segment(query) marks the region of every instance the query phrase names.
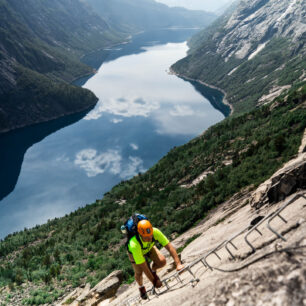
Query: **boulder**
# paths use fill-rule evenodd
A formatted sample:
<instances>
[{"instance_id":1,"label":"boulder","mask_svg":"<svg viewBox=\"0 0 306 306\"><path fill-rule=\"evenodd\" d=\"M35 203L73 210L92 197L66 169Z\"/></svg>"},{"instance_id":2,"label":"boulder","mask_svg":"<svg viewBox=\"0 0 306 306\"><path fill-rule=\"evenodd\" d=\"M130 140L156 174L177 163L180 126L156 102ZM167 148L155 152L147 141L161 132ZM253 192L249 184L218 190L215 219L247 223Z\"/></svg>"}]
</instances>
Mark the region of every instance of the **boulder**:
<instances>
[{"instance_id":1,"label":"boulder","mask_svg":"<svg viewBox=\"0 0 306 306\"><path fill-rule=\"evenodd\" d=\"M91 284L87 283L81 294L77 297L76 302L78 303L82 303L82 300L83 302L86 298L86 297L90 291L90 285Z\"/></svg>"},{"instance_id":2,"label":"boulder","mask_svg":"<svg viewBox=\"0 0 306 306\"><path fill-rule=\"evenodd\" d=\"M297 158L290 161L282 168L278 171L269 179L259 186L253 194L252 194L250 203L252 207L257 209L261 207L266 204L271 204L285 199L286 197L295 192L299 189L306 189L306 153L301 153Z\"/></svg>"},{"instance_id":3,"label":"boulder","mask_svg":"<svg viewBox=\"0 0 306 306\"><path fill-rule=\"evenodd\" d=\"M89 291L87 295L82 297L82 301L81 302L78 298L79 305L89 305L93 306L97 305L103 301L104 300L114 297L123 280L123 274L121 270L117 270L115 271L114 271L110 274L93 288Z\"/></svg>"},{"instance_id":4,"label":"boulder","mask_svg":"<svg viewBox=\"0 0 306 306\"><path fill-rule=\"evenodd\" d=\"M84 289L83 289L79 287L74 290L67 295L63 297L63 299L56 304L56 306L69 305L73 306L78 305L76 300L82 293Z\"/></svg>"}]
</instances>

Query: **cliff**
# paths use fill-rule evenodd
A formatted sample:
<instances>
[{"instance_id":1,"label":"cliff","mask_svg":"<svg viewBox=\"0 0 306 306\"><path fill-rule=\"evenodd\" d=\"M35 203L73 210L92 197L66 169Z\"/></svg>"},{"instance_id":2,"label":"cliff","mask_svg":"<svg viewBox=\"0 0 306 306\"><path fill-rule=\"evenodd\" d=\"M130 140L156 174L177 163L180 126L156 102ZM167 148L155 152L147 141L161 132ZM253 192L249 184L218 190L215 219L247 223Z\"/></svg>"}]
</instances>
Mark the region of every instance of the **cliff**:
<instances>
[{"instance_id":1,"label":"cliff","mask_svg":"<svg viewBox=\"0 0 306 306\"><path fill-rule=\"evenodd\" d=\"M176 63L172 68L176 73L195 79L200 80L221 88L227 92L229 101L237 112L243 112L270 101L280 94L282 90L288 89L293 84L305 80L305 40L306 26L304 20L306 6L304 1L291 1L265 0L253 0L251 1L241 1L234 11L229 11L221 17L211 26L192 38L189 43L191 49L187 57Z\"/></svg>"}]
</instances>

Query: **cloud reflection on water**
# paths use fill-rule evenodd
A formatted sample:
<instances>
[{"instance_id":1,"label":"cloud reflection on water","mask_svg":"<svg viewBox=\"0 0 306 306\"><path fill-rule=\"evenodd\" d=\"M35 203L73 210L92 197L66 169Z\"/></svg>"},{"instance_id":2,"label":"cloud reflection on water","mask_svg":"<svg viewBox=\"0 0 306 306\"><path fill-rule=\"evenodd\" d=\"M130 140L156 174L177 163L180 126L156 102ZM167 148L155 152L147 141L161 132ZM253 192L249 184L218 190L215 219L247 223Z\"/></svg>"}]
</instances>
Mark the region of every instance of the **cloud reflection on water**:
<instances>
[{"instance_id":1,"label":"cloud reflection on water","mask_svg":"<svg viewBox=\"0 0 306 306\"><path fill-rule=\"evenodd\" d=\"M201 133L204 129L218 121L222 120L223 116L221 113L217 113L211 106L209 102L202 94L197 91L191 83L177 77L168 73L170 66L177 60L186 56L188 48L186 41L182 43L172 43L144 48L146 52L137 55L133 55L116 59L116 61L106 63L102 65L97 74L87 82L85 87L94 91L100 100L95 109L86 116L85 120L95 120L107 114L115 115L119 117L111 121L118 124L118 120L133 117L141 117L148 118L151 123L155 126L154 130L160 135L188 135L193 136Z\"/></svg>"},{"instance_id":2,"label":"cloud reflection on water","mask_svg":"<svg viewBox=\"0 0 306 306\"><path fill-rule=\"evenodd\" d=\"M114 118L115 119L111 119L110 121L115 124L119 123L123 121L122 119L118 119Z\"/></svg>"},{"instance_id":3,"label":"cloud reflection on water","mask_svg":"<svg viewBox=\"0 0 306 306\"><path fill-rule=\"evenodd\" d=\"M175 108L171 110L170 110L169 114L172 116L177 117L181 117L190 116L194 115L194 110L190 107L186 105L177 105L173 107Z\"/></svg>"},{"instance_id":4,"label":"cloud reflection on water","mask_svg":"<svg viewBox=\"0 0 306 306\"><path fill-rule=\"evenodd\" d=\"M98 175L103 173L108 170L111 174L119 174L121 170L121 160L122 158L118 151L114 150L109 150L105 152L98 154L97 150L91 149L86 149L77 153L74 163L81 168L84 169L88 177L94 177Z\"/></svg>"},{"instance_id":5,"label":"cloud reflection on water","mask_svg":"<svg viewBox=\"0 0 306 306\"><path fill-rule=\"evenodd\" d=\"M84 170L88 177L94 177L107 171L108 172L115 175L119 175L123 179L131 178L140 172L145 172L142 159L138 157L133 156L129 156L128 161L129 162L125 162L122 157L118 150L109 150L105 152L99 153L94 149L84 149L77 153L74 162L74 164ZM135 151L139 148L134 144L130 144Z\"/></svg>"},{"instance_id":6,"label":"cloud reflection on water","mask_svg":"<svg viewBox=\"0 0 306 306\"><path fill-rule=\"evenodd\" d=\"M133 150L138 150L139 148L139 146L137 144L133 143L130 144L130 145Z\"/></svg>"},{"instance_id":7,"label":"cloud reflection on water","mask_svg":"<svg viewBox=\"0 0 306 306\"><path fill-rule=\"evenodd\" d=\"M88 120L96 120L100 118L104 112L115 115L125 117L132 117L137 116L148 117L150 113L154 110L158 109L160 106L158 102L146 100L140 97L129 97L125 98L119 97L121 98L111 98L106 101L100 101L98 106L92 111L83 119Z\"/></svg>"}]
</instances>

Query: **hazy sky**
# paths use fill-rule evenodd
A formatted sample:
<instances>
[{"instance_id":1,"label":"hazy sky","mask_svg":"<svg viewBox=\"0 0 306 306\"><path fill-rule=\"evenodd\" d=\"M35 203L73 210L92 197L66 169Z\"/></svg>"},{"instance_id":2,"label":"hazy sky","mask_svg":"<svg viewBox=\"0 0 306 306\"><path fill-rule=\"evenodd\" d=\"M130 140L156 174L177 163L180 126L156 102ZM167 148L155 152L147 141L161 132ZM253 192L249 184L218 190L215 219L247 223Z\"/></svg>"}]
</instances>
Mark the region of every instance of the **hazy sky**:
<instances>
[{"instance_id":1,"label":"hazy sky","mask_svg":"<svg viewBox=\"0 0 306 306\"><path fill-rule=\"evenodd\" d=\"M170 6L180 6L185 7L191 9L200 9L210 11L215 11L221 8L228 3L233 2L233 0L157 0L155 1L160 2L166 4Z\"/></svg>"}]
</instances>

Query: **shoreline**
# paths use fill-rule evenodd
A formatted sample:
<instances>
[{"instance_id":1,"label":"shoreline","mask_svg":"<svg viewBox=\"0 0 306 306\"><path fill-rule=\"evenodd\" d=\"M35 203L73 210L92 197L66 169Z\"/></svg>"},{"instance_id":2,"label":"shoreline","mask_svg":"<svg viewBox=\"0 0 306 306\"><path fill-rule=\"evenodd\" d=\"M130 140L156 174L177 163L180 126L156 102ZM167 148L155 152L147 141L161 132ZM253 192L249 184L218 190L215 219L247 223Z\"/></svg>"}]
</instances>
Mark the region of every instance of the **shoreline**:
<instances>
[{"instance_id":1,"label":"shoreline","mask_svg":"<svg viewBox=\"0 0 306 306\"><path fill-rule=\"evenodd\" d=\"M197 79L193 79L189 77L183 75L176 72L170 67L168 73L168 74L183 78L192 81L197 82L210 88L215 89L223 93L224 95L223 100L222 98L222 103L230 108L231 112L230 113L231 116L234 112L234 108L233 105L230 104L227 99L227 94L224 90L213 85L211 85L203 81Z\"/></svg>"},{"instance_id":2,"label":"shoreline","mask_svg":"<svg viewBox=\"0 0 306 306\"><path fill-rule=\"evenodd\" d=\"M94 68L92 68L92 71L85 74L79 76L73 79L71 79L73 80L69 82L69 85L74 86L78 86L73 84L73 83L80 79L84 78L85 77L90 77L96 74L97 72L98 71ZM78 87L80 87L79 85Z\"/></svg>"},{"instance_id":3,"label":"shoreline","mask_svg":"<svg viewBox=\"0 0 306 306\"><path fill-rule=\"evenodd\" d=\"M17 125L11 128L0 130L0 135L3 135L7 133L13 132L17 130L35 125L42 123L44 123L58 119L67 116L83 112L92 108L97 104L98 100L98 98L95 102L85 107L80 109L76 109L75 111L66 112L57 116L51 116L50 118L41 120L28 124L23 124ZM92 69L91 71L75 77L71 80L67 81L67 85L68 84L72 86L83 87L75 85L73 83L78 80L85 77L90 77L94 76L97 72L97 69L87 65L89 67ZM131 35L127 37L125 41L100 48L84 54L79 57L79 59L81 62L83 57L93 53L97 52L106 48L111 48L115 47L119 45L123 45L128 43L132 36ZM62 81L65 83L65 80Z\"/></svg>"},{"instance_id":4,"label":"shoreline","mask_svg":"<svg viewBox=\"0 0 306 306\"><path fill-rule=\"evenodd\" d=\"M66 112L60 115L51 117L50 118L35 122L29 124L19 125L12 128L7 129L3 130L0 130L0 136L1 136L8 133L17 131L17 130L36 125L49 122L63 117L80 113L84 112L93 108L94 108L98 101L98 99L97 98L96 102L86 107L78 109L79 110L74 111Z\"/></svg>"},{"instance_id":5,"label":"shoreline","mask_svg":"<svg viewBox=\"0 0 306 306\"><path fill-rule=\"evenodd\" d=\"M132 37L130 34L126 39L125 41L117 43L107 46L99 48L87 53L84 53L79 59L83 64L82 59L86 56L93 54L102 50L104 50L108 48L113 48L117 46L124 45L129 43ZM73 84L73 83L78 80L85 77L94 76L97 72L98 70L92 66L86 65L92 69L92 71L76 77L74 78L70 81L69 82L70 85L76 86L78 86Z\"/></svg>"}]
</instances>

